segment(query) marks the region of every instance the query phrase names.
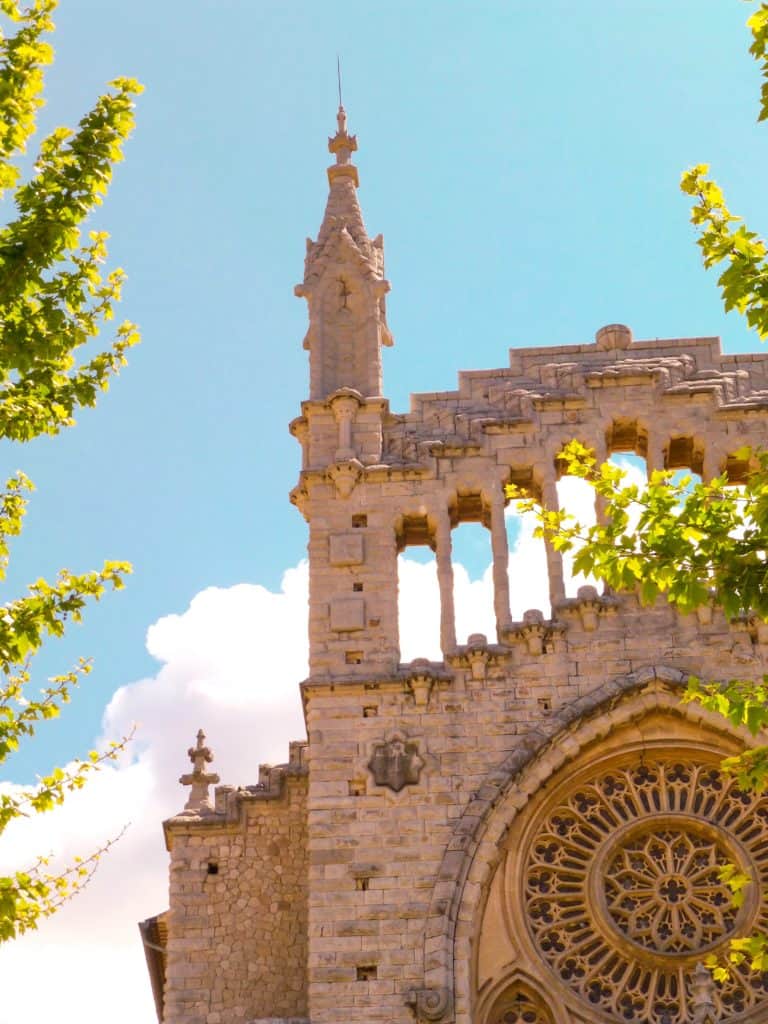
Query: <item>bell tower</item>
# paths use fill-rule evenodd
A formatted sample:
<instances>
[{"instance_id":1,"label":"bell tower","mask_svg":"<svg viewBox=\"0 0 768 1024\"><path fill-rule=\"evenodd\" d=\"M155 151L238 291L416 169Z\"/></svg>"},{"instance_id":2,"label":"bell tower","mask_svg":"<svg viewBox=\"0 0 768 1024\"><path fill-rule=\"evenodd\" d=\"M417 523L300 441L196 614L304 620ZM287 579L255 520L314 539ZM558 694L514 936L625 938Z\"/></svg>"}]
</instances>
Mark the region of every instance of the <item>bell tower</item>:
<instances>
[{"instance_id":1,"label":"bell tower","mask_svg":"<svg viewBox=\"0 0 768 1024\"><path fill-rule=\"evenodd\" d=\"M385 297L390 287L384 275L383 238L369 239L357 196L358 172L351 159L358 146L355 136L348 133L345 109L339 105L336 133L327 144L336 161L328 168L329 196L316 242L308 238L303 281L294 292L308 301L309 327L304 340L310 363L310 397L302 403L302 415L291 423L291 430L303 447L302 473L291 498L310 524L310 676L315 677L360 676L373 671L394 672L399 660L397 625L397 546L390 510L379 506L382 473L387 476L383 439L390 414L387 400L382 395L381 347L393 343L386 321Z\"/></svg>"}]
</instances>

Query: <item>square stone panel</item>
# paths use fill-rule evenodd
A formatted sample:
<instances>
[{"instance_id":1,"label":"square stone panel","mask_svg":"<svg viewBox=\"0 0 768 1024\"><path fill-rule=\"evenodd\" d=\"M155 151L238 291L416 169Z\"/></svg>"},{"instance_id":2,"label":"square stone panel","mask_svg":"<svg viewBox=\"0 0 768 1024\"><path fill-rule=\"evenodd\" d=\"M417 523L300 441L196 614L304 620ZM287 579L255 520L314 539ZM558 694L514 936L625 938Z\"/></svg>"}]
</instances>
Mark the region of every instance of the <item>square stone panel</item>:
<instances>
[{"instance_id":1,"label":"square stone panel","mask_svg":"<svg viewBox=\"0 0 768 1024\"><path fill-rule=\"evenodd\" d=\"M364 562L363 534L358 531L348 531L341 533L331 534L329 539L330 545L329 561L332 566L358 565Z\"/></svg>"},{"instance_id":2,"label":"square stone panel","mask_svg":"<svg viewBox=\"0 0 768 1024\"><path fill-rule=\"evenodd\" d=\"M349 632L365 629L365 603L363 598L336 597L331 600L330 607L330 630Z\"/></svg>"}]
</instances>

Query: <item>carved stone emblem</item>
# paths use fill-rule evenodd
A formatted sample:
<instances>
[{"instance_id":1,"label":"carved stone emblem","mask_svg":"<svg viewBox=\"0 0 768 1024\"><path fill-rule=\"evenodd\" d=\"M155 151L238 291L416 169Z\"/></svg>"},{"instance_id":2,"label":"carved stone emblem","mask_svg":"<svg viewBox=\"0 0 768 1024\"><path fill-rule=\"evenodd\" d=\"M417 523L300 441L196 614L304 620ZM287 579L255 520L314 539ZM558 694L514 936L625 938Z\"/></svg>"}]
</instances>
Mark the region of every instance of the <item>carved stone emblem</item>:
<instances>
[{"instance_id":1,"label":"carved stone emblem","mask_svg":"<svg viewBox=\"0 0 768 1024\"><path fill-rule=\"evenodd\" d=\"M388 740L375 745L368 766L377 785L386 786L398 793L404 786L418 784L421 771L425 764L418 751L418 744L396 734Z\"/></svg>"}]
</instances>

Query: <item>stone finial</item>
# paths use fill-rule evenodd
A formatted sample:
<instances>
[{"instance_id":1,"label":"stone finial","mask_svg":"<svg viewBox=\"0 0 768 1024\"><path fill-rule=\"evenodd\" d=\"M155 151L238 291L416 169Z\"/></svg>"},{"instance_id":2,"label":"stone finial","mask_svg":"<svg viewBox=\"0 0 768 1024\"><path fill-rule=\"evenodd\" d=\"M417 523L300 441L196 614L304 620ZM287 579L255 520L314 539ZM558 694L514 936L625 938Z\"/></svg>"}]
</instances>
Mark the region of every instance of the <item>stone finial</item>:
<instances>
[{"instance_id":1,"label":"stone finial","mask_svg":"<svg viewBox=\"0 0 768 1024\"><path fill-rule=\"evenodd\" d=\"M352 178L356 187L359 183L357 171L351 161L351 154L357 150L357 143L356 136L348 134L346 114L344 107L340 105L337 114L337 132L335 136L328 138L328 150L335 155L336 161L335 165L328 169L328 176L331 183L338 175L345 175Z\"/></svg>"},{"instance_id":2,"label":"stone finial","mask_svg":"<svg viewBox=\"0 0 768 1024\"><path fill-rule=\"evenodd\" d=\"M691 1008L693 1024L719 1024L715 1003L715 982L709 970L700 961L693 970Z\"/></svg>"},{"instance_id":3,"label":"stone finial","mask_svg":"<svg viewBox=\"0 0 768 1024\"><path fill-rule=\"evenodd\" d=\"M350 164L351 153L357 150L357 143L356 136L348 134L346 113L344 107L340 105L337 114L337 132L335 136L329 138L328 145L329 151L336 156L336 164Z\"/></svg>"},{"instance_id":4,"label":"stone finial","mask_svg":"<svg viewBox=\"0 0 768 1024\"><path fill-rule=\"evenodd\" d=\"M605 350L625 349L629 347L633 339L632 332L628 326L621 324L610 324L601 328L596 332L595 341L598 348Z\"/></svg>"},{"instance_id":5,"label":"stone finial","mask_svg":"<svg viewBox=\"0 0 768 1024\"><path fill-rule=\"evenodd\" d=\"M209 786L217 784L219 780L218 774L205 772L205 765L213 761L213 753L205 744L205 733L199 728L196 739L196 746L188 748L188 755L193 766L192 772L182 775L178 781L183 785L191 787L190 793L184 808L184 813L197 814L213 813L209 792Z\"/></svg>"}]
</instances>

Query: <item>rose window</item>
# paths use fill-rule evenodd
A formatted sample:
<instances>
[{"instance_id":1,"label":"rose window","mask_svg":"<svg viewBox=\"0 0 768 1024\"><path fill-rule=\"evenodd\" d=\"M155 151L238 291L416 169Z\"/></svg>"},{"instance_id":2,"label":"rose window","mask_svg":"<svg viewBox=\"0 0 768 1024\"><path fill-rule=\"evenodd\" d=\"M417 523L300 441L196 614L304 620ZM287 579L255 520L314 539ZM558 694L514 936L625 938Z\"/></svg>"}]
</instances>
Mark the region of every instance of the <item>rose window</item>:
<instances>
[{"instance_id":1,"label":"rose window","mask_svg":"<svg viewBox=\"0 0 768 1024\"><path fill-rule=\"evenodd\" d=\"M552 801L540 818L525 856L523 899L529 933L540 956L568 988L597 1014L611 1020L646 1021L650 1024L684 1024L689 1020L692 974L696 964L710 954L727 951L730 939L768 928L768 916L760 897L768 882L768 798L746 793L714 767L659 760L607 769L571 786L568 793ZM742 969L717 990L721 1020L736 1019L761 1006L768 1021L768 977ZM753 879L741 908L735 908L720 871L730 863Z\"/></svg>"},{"instance_id":2,"label":"rose window","mask_svg":"<svg viewBox=\"0 0 768 1024\"><path fill-rule=\"evenodd\" d=\"M734 928L736 914L727 887L720 881L720 871L730 860L729 852L722 844L680 823L674 827L649 833L645 831L620 844L611 857L602 880L609 920L628 938L646 949L661 953L700 952Z\"/></svg>"}]
</instances>

